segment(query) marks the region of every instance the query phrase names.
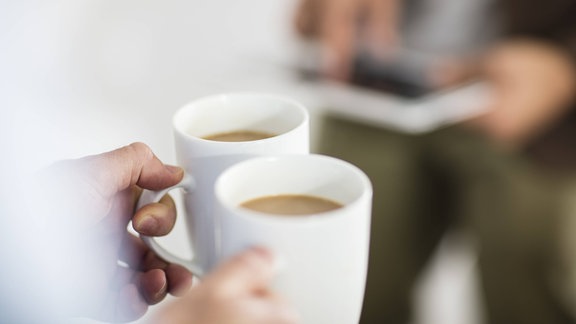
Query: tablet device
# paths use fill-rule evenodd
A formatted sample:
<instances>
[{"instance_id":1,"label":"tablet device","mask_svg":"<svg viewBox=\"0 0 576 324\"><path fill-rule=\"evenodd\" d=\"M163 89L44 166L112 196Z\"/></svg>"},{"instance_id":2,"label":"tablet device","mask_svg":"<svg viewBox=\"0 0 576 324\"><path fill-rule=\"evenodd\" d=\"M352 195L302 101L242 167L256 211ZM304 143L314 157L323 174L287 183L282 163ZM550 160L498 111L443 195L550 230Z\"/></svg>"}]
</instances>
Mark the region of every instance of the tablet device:
<instances>
[{"instance_id":1,"label":"tablet device","mask_svg":"<svg viewBox=\"0 0 576 324\"><path fill-rule=\"evenodd\" d=\"M384 64L362 55L356 57L352 76L348 82L338 82L324 78L318 71L310 68L299 68L301 78L315 86L323 97L326 111L338 115L376 126L391 128L408 133L422 133L472 118L486 112L490 108L491 91L488 83L477 79L472 79L443 88L434 87L427 77L427 61L407 58L398 59Z\"/></svg>"}]
</instances>

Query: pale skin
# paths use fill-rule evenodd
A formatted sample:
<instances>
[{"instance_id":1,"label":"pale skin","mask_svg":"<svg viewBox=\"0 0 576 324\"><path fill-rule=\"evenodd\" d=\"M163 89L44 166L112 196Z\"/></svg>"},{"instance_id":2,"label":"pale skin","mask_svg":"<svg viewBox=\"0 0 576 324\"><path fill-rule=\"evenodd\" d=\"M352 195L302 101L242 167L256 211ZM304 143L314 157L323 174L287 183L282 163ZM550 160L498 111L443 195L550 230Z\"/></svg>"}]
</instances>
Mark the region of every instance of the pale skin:
<instances>
[{"instance_id":1,"label":"pale skin","mask_svg":"<svg viewBox=\"0 0 576 324\"><path fill-rule=\"evenodd\" d=\"M154 323L162 323L185 324L189 323L208 324L216 323L253 324L284 324L299 323L299 316L282 298L271 291L268 287L270 282L274 275L274 261L272 255L263 248L254 248L244 253L236 256L229 260L203 279L201 284L192 289L190 293L170 304L154 319Z\"/></svg>"},{"instance_id":2,"label":"pale skin","mask_svg":"<svg viewBox=\"0 0 576 324\"><path fill-rule=\"evenodd\" d=\"M135 203L142 189L159 190L174 185L183 178L183 169L163 164L145 144L135 143L113 151L80 159L60 162L45 171L45 181L60 182L63 189L49 199L59 200L68 220L74 222L73 229L82 242L76 241L70 243L84 248L83 242L92 242L85 245L86 250L75 263L78 274L78 292L69 292L80 296L91 296L89 302L77 303L77 308L70 310L71 316L80 316L113 322L123 322L136 320L145 314L149 306L162 301L167 294L185 297L160 311L161 323L193 323L197 324L224 323L297 323L297 313L284 301L269 290L268 286L274 274L273 257L266 249L256 247L241 254L225 263L192 289L192 275L183 267L165 262L158 257L137 237L126 231L130 221L137 232L151 236L165 235L174 227L176 216L174 202L166 195L160 202L135 210ZM82 255L89 255L87 260L82 259Z\"/></svg>"},{"instance_id":3,"label":"pale skin","mask_svg":"<svg viewBox=\"0 0 576 324\"><path fill-rule=\"evenodd\" d=\"M522 147L532 139L543 131L563 114L575 97L576 89L576 70L571 58L561 49L554 45L535 40L523 39L517 39L496 45L486 55L483 64L483 72L487 79L491 81L494 86L495 94L494 102L488 113L473 121L470 125L478 128L503 146L513 149Z\"/></svg>"},{"instance_id":4,"label":"pale skin","mask_svg":"<svg viewBox=\"0 0 576 324\"><path fill-rule=\"evenodd\" d=\"M382 52L394 46L399 41L396 29L401 8L397 0L305 0L300 2L295 18L295 26L300 35L309 38L318 39L323 46L322 67L323 72L333 78L345 80L350 73L350 67L353 57L355 45L359 37L366 43L372 44L373 52ZM358 20L362 20L361 25Z\"/></svg>"},{"instance_id":5,"label":"pale skin","mask_svg":"<svg viewBox=\"0 0 576 324\"><path fill-rule=\"evenodd\" d=\"M488 48L483 56L471 63L470 58L463 58L432 71L434 77L444 83L454 82L471 73L479 74L494 85L495 93L494 99L488 113L467 125L475 128L484 133L497 144L509 149L519 149L544 130L556 119L560 117L574 97L576 90L576 70L574 60L561 47L535 39L511 39ZM322 71L329 77L345 81L351 73L351 62L357 40L372 43L370 47L376 55L391 48L402 41L398 38L397 27L402 0L301 0L295 19L296 31L304 37L317 40L324 49Z\"/></svg>"},{"instance_id":6,"label":"pale skin","mask_svg":"<svg viewBox=\"0 0 576 324\"><path fill-rule=\"evenodd\" d=\"M43 172L43 182L48 183L52 196L49 203L57 207L51 218L61 222L60 228L66 226L66 230L75 234L68 244L77 248L77 255L73 255L77 271L69 280L74 280L78 291L73 291L75 306L70 311L71 315L88 317L106 321L121 322L134 320L142 316L150 306L159 302L168 294L183 295L192 284L192 275L181 266L166 263L145 246L141 240L126 230L131 219L136 230L147 235L164 235L170 230L175 218L172 200L167 196L159 203L146 206L138 211L134 211L134 204L143 188L156 190L177 184L184 174L180 168L164 165L145 144L136 143L117 150L97 155L57 163ZM118 265L119 260L127 266ZM149 221L156 219L160 222Z\"/></svg>"}]
</instances>

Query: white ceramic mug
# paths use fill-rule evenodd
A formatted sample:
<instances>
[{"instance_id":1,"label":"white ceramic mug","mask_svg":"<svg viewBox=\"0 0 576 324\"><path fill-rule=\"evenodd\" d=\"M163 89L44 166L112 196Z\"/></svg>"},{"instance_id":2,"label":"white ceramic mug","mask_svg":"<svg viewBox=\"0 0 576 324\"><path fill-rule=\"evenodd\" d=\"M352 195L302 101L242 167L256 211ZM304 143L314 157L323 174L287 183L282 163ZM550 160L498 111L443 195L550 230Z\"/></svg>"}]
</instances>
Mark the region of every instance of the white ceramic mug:
<instances>
[{"instance_id":1,"label":"white ceramic mug","mask_svg":"<svg viewBox=\"0 0 576 324\"><path fill-rule=\"evenodd\" d=\"M290 99L274 95L254 93L233 93L212 96L198 99L181 108L173 117L173 126L177 159L177 163L185 169L185 178L176 186L160 191L144 191L138 203L138 207L157 201L170 190L180 187L184 189L184 203L188 233L193 256L191 260L181 258L166 250L153 238L143 236L144 241L161 257L167 261L183 265L196 275L201 276L212 268L216 261L217 253L216 230L212 209L214 204L214 183L223 170L234 164L255 156L277 154L307 154L309 150L309 114L304 106ZM246 130L274 134L273 137L253 141L235 142L225 142L204 139L207 135Z\"/></svg>"},{"instance_id":2,"label":"white ceramic mug","mask_svg":"<svg viewBox=\"0 0 576 324\"><path fill-rule=\"evenodd\" d=\"M271 249L279 260L280 268L274 283L274 289L297 309L305 324L349 324L358 323L362 306L368 259L372 189L367 176L355 166L341 160L321 155L287 155L283 156L254 158L235 165L224 172L216 182L216 202L215 213L221 229L221 261L251 246L260 245ZM261 197L283 195L283 194L315 196L337 202L344 207L322 213L293 216L280 216L258 212L239 206L244 202Z\"/></svg>"}]
</instances>

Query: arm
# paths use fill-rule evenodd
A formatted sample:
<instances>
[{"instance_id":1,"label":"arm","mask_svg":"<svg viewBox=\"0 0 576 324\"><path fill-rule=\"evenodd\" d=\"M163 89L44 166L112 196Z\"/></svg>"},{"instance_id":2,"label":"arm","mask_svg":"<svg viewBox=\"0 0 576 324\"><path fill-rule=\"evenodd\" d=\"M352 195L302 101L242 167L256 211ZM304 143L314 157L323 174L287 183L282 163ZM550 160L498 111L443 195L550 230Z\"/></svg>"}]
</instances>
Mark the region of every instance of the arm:
<instances>
[{"instance_id":1,"label":"arm","mask_svg":"<svg viewBox=\"0 0 576 324\"><path fill-rule=\"evenodd\" d=\"M484 70L488 79L492 80L496 87L496 102L491 112L477 121L474 125L482 128L485 132L499 142L512 147L526 147L554 129L560 121L564 122L574 110L576 86L576 3L569 0L538 1L534 0L517 1L513 0L501 0L500 5L505 30L502 42L496 45L486 56Z\"/></svg>"}]
</instances>

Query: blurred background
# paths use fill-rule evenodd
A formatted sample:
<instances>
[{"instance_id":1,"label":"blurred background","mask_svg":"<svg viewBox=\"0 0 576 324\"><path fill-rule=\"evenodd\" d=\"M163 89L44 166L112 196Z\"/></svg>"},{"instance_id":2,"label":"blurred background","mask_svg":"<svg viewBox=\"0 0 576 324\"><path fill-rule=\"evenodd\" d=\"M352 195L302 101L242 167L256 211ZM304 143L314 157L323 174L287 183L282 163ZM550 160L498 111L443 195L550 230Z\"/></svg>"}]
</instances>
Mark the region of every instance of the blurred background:
<instances>
[{"instance_id":1,"label":"blurred background","mask_svg":"<svg viewBox=\"0 0 576 324\"><path fill-rule=\"evenodd\" d=\"M462 11L477 13L483 11L474 5L450 7L442 17L460 17L440 28L432 28L429 21L405 14L406 21L419 21L419 27L405 28L406 45L379 64L368 60L356 62L357 71L369 71L349 78L322 78L322 50L296 33L295 24L299 2L294 0L187 0L136 0L112 1L94 0L16 1L0 0L0 105L3 116L0 120L0 143L4 149L3 166L18 166L1 174L5 180L1 193L6 194L23 173L40 168L57 159L78 157L110 150L137 141L146 142L164 162L175 162L171 130L172 114L187 102L200 96L231 91L258 91L282 94L298 99L311 110L313 149L330 153L333 146L325 139L339 130L323 133L326 116L374 131L395 132L416 142L426 152L437 149L446 153L430 159L430 164L441 164L440 170L456 170L454 177L478 171L472 178L507 179L507 169L489 161L475 169L459 168L455 162L468 163L462 156L477 160L481 151L459 153L459 144L445 144L443 130L454 123L484 114L488 111L488 95L484 89L467 93L455 103L470 105L457 110L451 101L422 100L436 89L445 89L459 82L480 79L459 61L432 85L423 81L421 66L427 66L445 52L462 55L466 62L478 59L478 51L493 39L499 26L496 19L472 48L464 45L483 23L463 20ZM484 243L466 230L456 230L436 240L421 274L414 277L414 292L407 291L415 308L412 324L476 324L489 323L485 316L477 253ZM492 190L503 199L510 199L523 210L527 209L517 191L523 188L538 195L538 182L502 182L495 184L510 190ZM188 253L184 229L178 225L173 234L163 239L164 244L184 255ZM464 186L447 190L450 194L476 201L475 193L487 188L483 182L466 182ZM560 209L573 210L565 202L574 200L574 182L564 181L561 194ZM521 261L519 268L529 268L549 259L539 257ZM379 65L387 81L379 84L370 73ZM562 308L569 304L570 289L562 281ZM498 223L494 227L506 229L495 236L517 235L507 228L515 225ZM564 267L561 276L545 276L544 282L567 277ZM446 31L454 31L457 40L446 40ZM505 209L495 214L513 212L508 205L495 203ZM520 230L518 235L528 234L526 240L532 243L530 230ZM537 323L570 323L567 317L557 321ZM398 80L397 75L411 75L410 80ZM422 134L436 134L430 143ZM515 160L514 154L505 153L505 160ZM423 42L420 30L430 31ZM496 262L508 260L505 254L499 255ZM575 252L563 247L558 254ZM161 308L161 304L151 308L151 313ZM444 44L443 51L438 50L437 43ZM426 42L438 36L438 42ZM565 109L553 116L563 116ZM495 244L508 241L501 238ZM505 251L517 252L516 247ZM416 48L410 44L424 44Z\"/></svg>"}]
</instances>

